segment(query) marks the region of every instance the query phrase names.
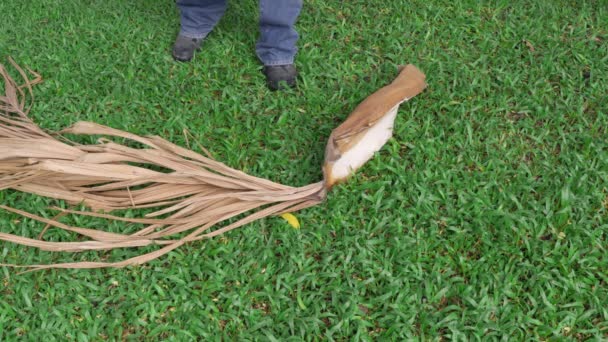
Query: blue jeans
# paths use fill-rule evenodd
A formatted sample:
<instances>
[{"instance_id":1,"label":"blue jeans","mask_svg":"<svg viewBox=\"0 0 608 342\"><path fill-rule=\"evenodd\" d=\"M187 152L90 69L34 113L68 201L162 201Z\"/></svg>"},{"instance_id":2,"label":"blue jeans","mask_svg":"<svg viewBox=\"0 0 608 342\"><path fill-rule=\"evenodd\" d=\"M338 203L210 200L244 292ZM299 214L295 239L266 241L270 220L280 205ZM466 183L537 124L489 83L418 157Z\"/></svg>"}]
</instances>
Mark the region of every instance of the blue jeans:
<instances>
[{"instance_id":1,"label":"blue jeans","mask_svg":"<svg viewBox=\"0 0 608 342\"><path fill-rule=\"evenodd\" d=\"M299 37L297 32L294 28L295 23L301 11L303 0L259 0L260 21L259 19L260 36L256 45L256 54L264 65L278 65L293 64L297 49L296 44ZM192 38L204 38L209 34L222 17L227 7L227 0L177 0L177 5L181 14L181 35Z\"/></svg>"}]
</instances>

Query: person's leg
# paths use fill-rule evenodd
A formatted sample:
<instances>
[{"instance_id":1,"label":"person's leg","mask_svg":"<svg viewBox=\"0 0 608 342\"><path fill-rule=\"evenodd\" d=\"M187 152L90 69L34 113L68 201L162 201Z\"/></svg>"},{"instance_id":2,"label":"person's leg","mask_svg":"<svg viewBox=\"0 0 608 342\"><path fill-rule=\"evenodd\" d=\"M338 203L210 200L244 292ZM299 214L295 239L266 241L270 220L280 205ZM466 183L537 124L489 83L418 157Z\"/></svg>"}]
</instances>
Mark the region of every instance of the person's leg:
<instances>
[{"instance_id":1,"label":"person's leg","mask_svg":"<svg viewBox=\"0 0 608 342\"><path fill-rule=\"evenodd\" d=\"M180 35L190 38L205 38L212 30L222 17L227 7L227 0L177 0L177 5L180 11L180 20L181 22Z\"/></svg>"},{"instance_id":2,"label":"person's leg","mask_svg":"<svg viewBox=\"0 0 608 342\"><path fill-rule=\"evenodd\" d=\"M293 64L294 58L297 52L296 44L299 37L297 32L294 27L301 10L303 1L301 0L260 0L260 37L256 45L256 51L258 56L264 65L280 65Z\"/></svg>"},{"instance_id":3,"label":"person's leg","mask_svg":"<svg viewBox=\"0 0 608 342\"><path fill-rule=\"evenodd\" d=\"M173 54L174 58L180 61L188 61L192 58L195 51L199 49L201 44L204 39L212 30L222 17L227 7L227 0L177 0L176 3L180 11L180 31L176 39L173 50Z\"/></svg>"},{"instance_id":4,"label":"person's leg","mask_svg":"<svg viewBox=\"0 0 608 342\"><path fill-rule=\"evenodd\" d=\"M270 88L274 90L279 88L278 82L285 81L290 86L295 86L297 72L294 65L294 59L298 50L296 44L298 40L299 36L294 27L301 10L303 4L303 0L260 0L260 37L256 45L256 52L258 57L265 66L264 71Z\"/></svg>"}]
</instances>

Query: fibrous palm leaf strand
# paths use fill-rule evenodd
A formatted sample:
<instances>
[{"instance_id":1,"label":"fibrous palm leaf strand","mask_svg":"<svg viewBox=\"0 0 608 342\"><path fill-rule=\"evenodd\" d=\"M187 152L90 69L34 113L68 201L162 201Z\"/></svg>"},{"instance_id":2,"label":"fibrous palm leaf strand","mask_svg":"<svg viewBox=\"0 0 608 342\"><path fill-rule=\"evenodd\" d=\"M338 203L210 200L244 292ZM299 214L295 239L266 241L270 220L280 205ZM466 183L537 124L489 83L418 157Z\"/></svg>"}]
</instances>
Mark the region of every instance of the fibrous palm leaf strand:
<instances>
[{"instance_id":1,"label":"fibrous palm leaf strand","mask_svg":"<svg viewBox=\"0 0 608 342\"><path fill-rule=\"evenodd\" d=\"M35 269L48 268L75 268L120 267L143 263L161 256L187 242L212 237L262 218L315 205L323 200L325 193L323 182L297 188L287 186L249 175L204 156L173 144L159 137L144 137L89 122L80 122L58 133L122 138L142 144L143 148L135 148L101 137L96 144L82 145L42 130L27 117L26 96L32 96L32 85L41 81L40 76L34 73L35 79L29 80L24 71L11 61L25 81L21 86L13 80L4 66L0 64L0 74L4 80L5 95L0 97L0 189L11 189L63 200L75 205L82 203L96 211L84 211L56 208L59 212L144 224L140 230L127 234L110 233L102 230L71 226L3 205L0 208L79 235L87 240L70 242L51 242L4 233L0 233L1 240L50 251L74 252L157 245L159 250L118 262L83 262L28 266ZM156 208L155 212L147 214L145 218L121 217L107 212L135 208ZM215 230L217 224L243 215L241 219Z\"/></svg>"}]
</instances>

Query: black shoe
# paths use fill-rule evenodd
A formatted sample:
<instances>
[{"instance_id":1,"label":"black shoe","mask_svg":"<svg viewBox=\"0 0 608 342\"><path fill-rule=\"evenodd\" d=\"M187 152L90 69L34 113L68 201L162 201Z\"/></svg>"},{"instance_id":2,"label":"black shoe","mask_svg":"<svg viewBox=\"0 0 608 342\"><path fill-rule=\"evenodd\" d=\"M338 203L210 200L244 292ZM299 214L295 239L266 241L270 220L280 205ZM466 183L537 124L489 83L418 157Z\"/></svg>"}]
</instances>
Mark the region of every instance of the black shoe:
<instances>
[{"instance_id":1,"label":"black shoe","mask_svg":"<svg viewBox=\"0 0 608 342\"><path fill-rule=\"evenodd\" d=\"M288 88L292 88L296 87L297 71L294 64L290 64L286 65L280 65L264 66L263 72L266 77L267 85L272 91L279 90L283 90Z\"/></svg>"},{"instance_id":2,"label":"black shoe","mask_svg":"<svg viewBox=\"0 0 608 342\"><path fill-rule=\"evenodd\" d=\"M184 62L190 61L194 55L194 52L199 50L204 38L191 38L180 35L178 35L175 41L172 54L175 60L179 61Z\"/></svg>"}]
</instances>

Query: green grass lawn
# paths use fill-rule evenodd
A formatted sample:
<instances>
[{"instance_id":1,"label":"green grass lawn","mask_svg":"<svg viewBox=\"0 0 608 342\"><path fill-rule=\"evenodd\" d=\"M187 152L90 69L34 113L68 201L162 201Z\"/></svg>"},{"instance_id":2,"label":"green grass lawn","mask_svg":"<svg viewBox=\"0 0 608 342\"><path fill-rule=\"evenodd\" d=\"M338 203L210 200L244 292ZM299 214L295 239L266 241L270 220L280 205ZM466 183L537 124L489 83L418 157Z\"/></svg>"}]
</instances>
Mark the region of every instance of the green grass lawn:
<instances>
[{"instance_id":1,"label":"green grass lawn","mask_svg":"<svg viewBox=\"0 0 608 342\"><path fill-rule=\"evenodd\" d=\"M192 64L177 64L169 54L180 21L173 1L4 0L0 2L0 63L6 64L8 56L43 75L45 82L36 87L32 116L44 129L59 129L83 119L142 134L156 134L198 151L195 139L220 161L249 173L296 187L319 181L326 138L360 101L395 77L397 64L413 63L427 74L428 90L400 108L393 139L349 182L334 189L325 203L297 214L303 227L296 231L279 218L265 219L211 240L193 243L141 267L94 270L52 270L17 275L15 269L0 268L0 340L195 339L307 340L568 339L608 339L608 46L608 8L606 1L445 1L437 0L337 1L307 0L298 24L301 39L297 63L301 72L300 89L281 94L268 91L253 49L257 36L257 2L233 0L227 13ZM95 258L122 259L138 254L135 249L96 254L56 254L0 242L0 263L47 263ZM0 202L50 218L55 201L11 191L1 191ZM0 211L1 231L36 237L44 225ZM65 217L62 222L117 231L133 227L93 218ZM195 136L186 140L184 130Z\"/></svg>"}]
</instances>

